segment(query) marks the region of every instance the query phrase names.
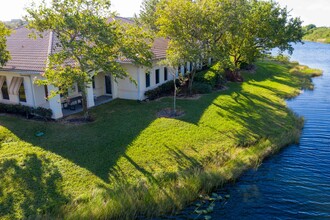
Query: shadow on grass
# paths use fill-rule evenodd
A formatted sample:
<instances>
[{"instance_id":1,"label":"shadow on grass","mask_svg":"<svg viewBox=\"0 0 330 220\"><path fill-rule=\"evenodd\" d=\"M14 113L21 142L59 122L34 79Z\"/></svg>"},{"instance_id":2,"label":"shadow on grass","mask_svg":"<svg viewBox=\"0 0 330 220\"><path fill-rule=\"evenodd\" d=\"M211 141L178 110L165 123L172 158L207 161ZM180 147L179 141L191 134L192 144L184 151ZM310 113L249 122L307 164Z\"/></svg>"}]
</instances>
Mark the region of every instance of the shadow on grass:
<instances>
[{"instance_id":1,"label":"shadow on grass","mask_svg":"<svg viewBox=\"0 0 330 220\"><path fill-rule=\"evenodd\" d=\"M29 154L21 161L14 159L7 159L0 163L0 218L17 219L22 219L27 217L32 219L38 216L42 216L46 213L56 213L59 204L64 204L69 200L63 194L60 184L62 177L57 168L51 164L49 160L44 158L40 158L35 154Z\"/></svg>"},{"instance_id":2,"label":"shadow on grass","mask_svg":"<svg viewBox=\"0 0 330 220\"><path fill-rule=\"evenodd\" d=\"M57 124L52 123L32 122L16 119L14 122L9 119L1 120L1 124L5 126L23 140L37 146L55 153L68 159L78 165L87 169L106 182L109 182L109 173L121 156L125 156L127 148L139 135L144 130L156 119L156 113L161 109L170 106L172 101L170 100L141 104L119 100L110 103L96 108L91 113L97 116L97 120L93 123L85 125L77 126ZM272 125L281 126L288 118L282 115L286 110L285 106L280 105L276 105L270 100L260 94L254 94L246 92L242 89L242 84L230 83L230 90L222 92L216 92L204 96L199 100L180 100L178 105L184 109L187 114L179 120L198 125L206 109L213 105L219 108L218 114L226 119L234 121L242 125L253 134L259 134L259 136L266 137L272 134L274 130ZM271 63L266 63L261 66L256 74L245 74L246 82L265 89L271 90L277 94L281 92L271 88L253 83L267 80L291 86L295 85L289 80L283 80L287 75L280 72L284 70ZM224 95L231 96L233 100L233 104L227 105L216 101L219 96ZM45 137L39 138L34 136L34 132L41 130L46 133ZM179 152L171 151L173 157L184 157ZM149 178L153 175L144 170L139 170ZM258 120L257 116L253 115L255 111L262 115L262 119ZM274 114L275 111L269 107L276 108L280 114ZM243 139L245 135L241 136L237 133L238 139ZM129 162L135 166L134 161L126 158ZM255 123L257 119L259 123Z\"/></svg>"},{"instance_id":3,"label":"shadow on grass","mask_svg":"<svg viewBox=\"0 0 330 220\"><path fill-rule=\"evenodd\" d=\"M171 105L171 100L159 101L141 104L120 100L116 100L110 103L100 106L92 110L92 114L97 115L95 122L78 126L53 123L33 122L5 117L1 119L1 124L10 130L21 139L36 146L55 153L90 171L106 183L118 184L122 186L130 183L125 180L125 167L117 167L117 161L122 157L128 161L138 173L145 177L148 181L159 185L159 179L166 178L172 179L170 172L165 172L163 176L155 176L152 170L147 165L141 166L126 154L128 148L140 134L154 122L158 111ZM225 129L215 126L225 120L232 121L244 129L237 131L234 127L226 135L237 140L238 146L246 147L262 138L276 135L291 128L286 126L288 120L295 120L284 105L278 104L259 93L253 93L245 91L241 84L230 83L230 89L221 93L217 92L203 96L200 100L179 100L177 105L187 113L180 120L202 127L208 127L217 132L224 133ZM7 161L6 170L0 175L29 182L35 181L36 186L43 189L42 192L49 194L49 198L65 202L66 201L56 187L56 182L61 180L59 173L56 169L52 170L43 168L44 164L37 157L29 157L28 162L33 160L35 164L40 164L39 168L31 164L32 179L24 179L26 170L18 167L15 161ZM282 70L271 64L264 64L255 75L245 74L246 83L262 89L270 90L278 96L282 93L275 88L262 85L258 83L266 80L296 87L297 85L291 82L287 75L281 72ZM195 168L201 168L203 164L179 149L169 146L165 146L169 155L177 165L179 171ZM60 204L56 202L42 201L43 205L28 198L24 201L28 213L37 214L37 210L48 210L44 205ZM217 115L216 121L199 124L202 118L208 108L214 108ZM14 210L14 205L10 196L5 198L7 206L4 210ZM47 184L41 179L45 170L51 174ZM227 96L232 99L229 103L221 103L219 96ZM34 132L43 131L46 135L42 137L35 137ZM8 173L11 166L15 171L15 176ZM50 186L51 192L47 192L46 186ZM269 68L276 68L270 72ZM25 190L23 185L22 190Z\"/></svg>"}]
</instances>

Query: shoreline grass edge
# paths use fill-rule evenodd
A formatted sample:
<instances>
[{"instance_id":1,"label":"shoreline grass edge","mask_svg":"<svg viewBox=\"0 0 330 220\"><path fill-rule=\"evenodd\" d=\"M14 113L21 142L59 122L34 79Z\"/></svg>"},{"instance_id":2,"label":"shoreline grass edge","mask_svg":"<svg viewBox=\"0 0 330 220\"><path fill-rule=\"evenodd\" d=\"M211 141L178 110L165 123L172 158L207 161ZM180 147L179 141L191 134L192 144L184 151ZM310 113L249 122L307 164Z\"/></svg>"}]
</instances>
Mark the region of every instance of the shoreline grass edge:
<instances>
[{"instance_id":1,"label":"shoreline grass edge","mask_svg":"<svg viewBox=\"0 0 330 220\"><path fill-rule=\"evenodd\" d=\"M201 194L207 194L229 181L235 180L246 170L257 166L266 158L293 143L298 143L304 119L296 115L286 107L284 99L297 96L301 89L313 89L310 77L322 75L321 71L312 69L293 63L282 63L267 60L258 62L258 69L256 74L245 73L246 82L239 84L230 83L228 91L219 92L202 97L201 101L179 101L180 108L186 109L187 115L180 121L169 119L152 119L150 124L139 130L139 135L134 137L121 157L116 158L110 170L109 180L103 177L101 172L80 158L70 149L59 149L57 137L64 138L66 129L75 129L78 134L81 129L97 129L99 125L98 120L87 128L67 125L47 124L47 131L49 146L43 141L27 135L28 131L44 126L41 122L26 122L25 120L8 117L0 118L0 169L2 173L0 204L5 205L0 211L0 217L12 219L41 217L45 218L86 219L130 219L142 216L150 218L182 209L196 199ZM190 136L181 135L179 139L186 138L187 145L184 140L179 145L183 148L168 146L156 149L145 148L143 140L151 133L154 126L164 132L173 125L184 126L191 132ZM140 108L147 109L152 113L171 103L170 98L158 103L154 102ZM36 169L38 164L43 167L38 184L24 175L31 175L37 172L29 169L29 162L34 163L30 166ZM198 120L195 119L195 113L204 102L207 104ZM172 143L162 139L154 141L155 146ZM63 134L51 133L60 128L64 130ZM14 187L32 188L28 189L14 191ZM275 130L266 131L272 122ZM30 196L39 197L34 201L26 199ZM119 101L118 107L122 111L123 102ZM106 107L101 107L95 114L100 112ZM23 125L31 127L20 130ZM8 204L9 200L17 203ZM199 137L195 131L202 133ZM30 204L30 209L24 206ZM280 70L282 74L275 74ZM100 160L107 160L102 156ZM83 141L77 143L84 145ZM151 163L151 158L156 160ZM213 137L207 137L210 133ZM89 168L81 170L81 167Z\"/></svg>"}]
</instances>

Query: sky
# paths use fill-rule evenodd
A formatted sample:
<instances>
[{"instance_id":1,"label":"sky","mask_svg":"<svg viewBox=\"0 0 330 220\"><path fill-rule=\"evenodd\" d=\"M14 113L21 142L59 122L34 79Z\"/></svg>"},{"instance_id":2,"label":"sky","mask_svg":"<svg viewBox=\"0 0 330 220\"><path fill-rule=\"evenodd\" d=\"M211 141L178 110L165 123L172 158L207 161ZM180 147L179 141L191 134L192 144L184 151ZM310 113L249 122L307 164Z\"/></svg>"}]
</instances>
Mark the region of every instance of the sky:
<instances>
[{"instance_id":1,"label":"sky","mask_svg":"<svg viewBox=\"0 0 330 220\"><path fill-rule=\"evenodd\" d=\"M310 24L314 24L318 26L326 26L330 27L330 0L276 0L282 7L287 6L289 10L292 10L291 15L295 17L300 17L304 21L304 25ZM0 10L0 20L6 21L17 18L21 18L24 12L24 7L33 0L0 0L1 5ZM132 17L135 13L138 14L140 9L140 5L143 0L111 0L112 4L113 10L119 12L120 16L127 17Z\"/></svg>"}]
</instances>

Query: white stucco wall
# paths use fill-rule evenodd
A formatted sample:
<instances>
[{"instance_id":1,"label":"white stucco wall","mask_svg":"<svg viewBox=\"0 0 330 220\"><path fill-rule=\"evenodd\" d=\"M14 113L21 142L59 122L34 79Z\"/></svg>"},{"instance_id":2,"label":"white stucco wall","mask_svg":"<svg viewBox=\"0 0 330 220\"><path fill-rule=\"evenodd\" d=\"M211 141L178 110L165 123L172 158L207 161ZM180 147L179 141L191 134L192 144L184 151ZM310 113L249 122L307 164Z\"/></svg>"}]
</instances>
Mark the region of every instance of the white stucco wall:
<instances>
[{"instance_id":1,"label":"white stucco wall","mask_svg":"<svg viewBox=\"0 0 330 220\"><path fill-rule=\"evenodd\" d=\"M132 82L131 82L129 78L128 77L124 79L117 79L117 98L125 99L136 100L138 99L138 86ZM132 78L134 80L137 82L138 82L138 67L134 65L130 64L122 64L122 65L124 68Z\"/></svg>"},{"instance_id":2,"label":"white stucco wall","mask_svg":"<svg viewBox=\"0 0 330 220\"><path fill-rule=\"evenodd\" d=\"M159 65L158 65L156 61L155 63L154 61L153 66L150 70L145 69L147 68L141 68L140 73L140 100L142 100L148 98L144 95L146 91L154 89L159 86L165 83L166 82L173 80L173 76L169 67L168 70L167 80L165 82L164 75L164 70L165 66ZM146 87L146 73L149 71L150 73L150 87ZM157 85L156 82L156 70L159 69L160 75L159 83Z\"/></svg>"},{"instance_id":3,"label":"white stucco wall","mask_svg":"<svg viewBox=\"0 0 330 220\"><path fill-rule=\"evenodd\" d=\"M98 97L104 95L105 93L105 75L104 73L100 73L94 77L95 84L95 88L93 89L94 95L94 96Z\"/></svg>"}]
</instances>

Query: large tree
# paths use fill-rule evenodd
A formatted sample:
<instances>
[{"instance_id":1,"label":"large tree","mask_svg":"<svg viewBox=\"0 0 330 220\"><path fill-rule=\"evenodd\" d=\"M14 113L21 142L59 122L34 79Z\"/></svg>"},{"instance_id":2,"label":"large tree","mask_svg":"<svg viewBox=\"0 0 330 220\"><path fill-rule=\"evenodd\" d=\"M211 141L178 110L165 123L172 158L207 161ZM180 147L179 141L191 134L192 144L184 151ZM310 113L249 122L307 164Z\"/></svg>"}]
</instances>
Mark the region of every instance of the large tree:
<instances>
[{"instance_id":1,"label":"large tree","mask_svg":"<svg viewBox=\"0 0 330 220\"><path fill-rule=\"evenodd\" d=\"M0 67L4 66L6 62L10 59L10 55L6 48L7 48L6 42L7 44L7 38L10 34L11 33L9 29L1 22L0 23Z\"/></svg>"},{"instance_id":2,"label":"large tree","mask_svg":"<svg viewBox=\"0 0 330 220\"><path fill-rule=\"evenodd\" d=\"M33 5L27 9L28 15L26 18L29 23L29 27L41 34L47 31L51 31L55 36L57 40L55 52L49 55L48 64L44 75L45 79L38 82L42 84L52 84L60 89L55 93L65 94L76 82L81 91L84 115L86 119L90 117L87 106L87 89L92 81L92 77L102 72L112 75L115 79L119 78L130 77L119 62L122 59L129 60L136 65L147 66L151 66L151 59L152 57L150 41L142 28L133 25L120 23L111 18L115 16L110 10L110 0L52 0L49 5L45 0L39 5Z\"/></svg>"},{"instance_id":3,"label":"large tree","mask_svg":"<svg viewBox=\"0 0 330 220\"><path fill-rule=\"evenodd\" d=\"M154 32L155 32L159 31L157 25L156 26L157 16L156 11L159 4L161 0L143 0L141 6L140 14L138 18L137 19L139 24L141 24L150 30Z\"/></svg>"},{"instance_id":4,"label":"large tree","mask_svg":"<svg viewBox=\"0 0 330 220\"><path fill-rule=\"evenodd\" d=\"M223 57L227 66L232 72L234 78L240 78L237 71L242 63L252 63L265 52L277 47L282 51L289 51L290 54L293 50L292 43L301 42L303 34L301 26L301 22L299 18L291 18L286 8L282 8L276 3L271 1L247 0L235 0L231 2L233 8L232 13L236 16L232 16L232 21L228 30L223 37L222 41L214 47L215 54L218 53ZM227 54L227 56L222 55Z\"/></svg>"},{"instance_id":5,"label":"large tree","mask_svg":"<svg viewBox=\"0 0 330 220\"><path fill-rule=\"evenodd\" d=\"M179 0L168 0L160 2L156 12L157 16L156 24L159 30L158 35L169 39L169 45L167 51L167 59L169 64L173 64L186 65L188 61L192 63L192 69L188 75L189 79L189 93L191 94L193 80L198 67L197 63L202 63L207 62L209 55L209 48L207 31L208 25L207 19L202 7L203 1Z\"/></svg>"}]
</instances>

